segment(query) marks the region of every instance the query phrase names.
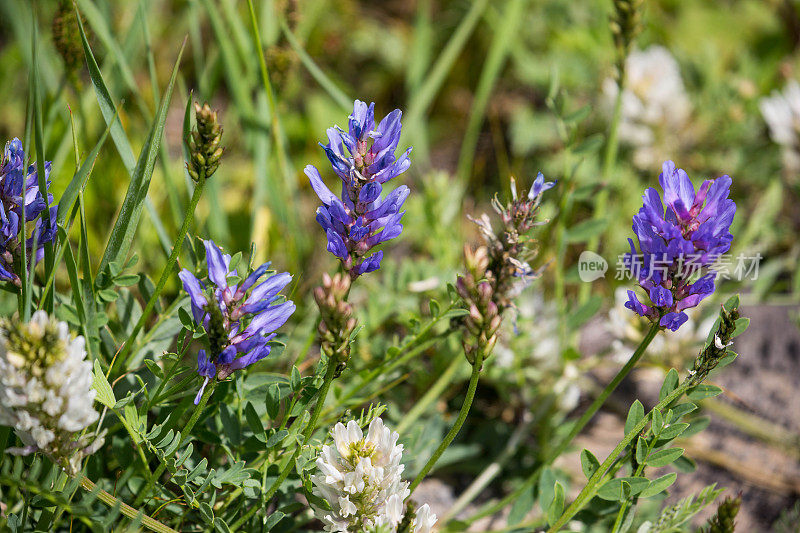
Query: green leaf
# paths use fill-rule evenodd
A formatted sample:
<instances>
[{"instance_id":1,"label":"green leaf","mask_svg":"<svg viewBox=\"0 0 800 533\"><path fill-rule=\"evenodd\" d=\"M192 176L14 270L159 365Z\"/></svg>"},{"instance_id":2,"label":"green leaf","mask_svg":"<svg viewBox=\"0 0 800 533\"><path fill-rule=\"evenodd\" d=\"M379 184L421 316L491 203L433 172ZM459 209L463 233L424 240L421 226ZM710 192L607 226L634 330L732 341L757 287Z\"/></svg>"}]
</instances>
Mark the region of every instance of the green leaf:
<instances>
[{"instance_id":1,"label":"green leaf","mask_svg":"<svg viewBox=\"0 0 800 533\"><path fill-rule=\"evenodd\" d=\"M624 430L626 435L630 433L633 429L644 417L644 410L643 406L639 400L635 400L631 406L628 413L626 421Z\"/></svg>"},{"instance_id":2,"label":"green leaf","mask_svg":"<svg viewBox=\"0 0 800 533\"><path fill-rule=\"evenodd\" d=\"M266 438L263 424L256 411L252 403L248 401L244 411L245 417L248 425L258 439L263 442Z\"/></svg>"},{"instance_id":3,"label":"green leaf","mask_svg":"<svg viewBox=\"0 0 800 533\"><path fill-rule=\"evenodd\" d=\"M138 283L140 278L139 274L130 274L128 275L122 275L117 277L113 279L113 285L121 287L126 287L134 285Z\"/></svg>"},{"instance_id":4,"label":"green leaf","mask_svg":"<svg viewBox=\"0 0 800 533\"><path fill-rule=\"evenodd\" d=\"M519 495L512 505L507 519L507 523L509 527L521 522L530 511L533 506L535 501L534 494L534 487L529 487Z\"/></svg>"},{"instance_id":5,"label":"green leaf","mask_svg":"<svg viewBox=\"0 0 800 533\"><path fill-rule=\"evenodd\" d=\"M707 416L702 416L704 417L699 417L691 421L689 428L686 429L682 435L685 439L686 438L690 437L702 431L710 424L711 418Z\"/></svg>"},{"instance_id":6,"label":"green leaf","mask_svg":"<svg viewBox=\"0 0 800 533\"><path fill-rule=\"evenodd\" d=\"M674 423L667 427L663 429L659 436L659 440L671 440L679 436L688 428L690 424L681 422L679 423Z\"/></svg>"},{"instance_id":7,"label":"green leaf","mask_svg":"<svg viewBox=\"0 0 800 533\"><path fill-rule=\"evenodd\" d=\"M211 507L208 503L204 502L200 502L198 509L204 522L207 524L214 522L214 515L213 511Z\"/></svg>"},{"instance_id":8,"label":"green leaf","mask_svg":"<svg viewBox=\"0 0 800 533\"><path fill-rule=\"evenodd\" d=\"M548 508L547 515L548 523L553 524L556 522L563 512L565 496L563 486L558 482L556 482L554 488L554 497Z\"/></svg>"},{"instance_id":9,"label":"green leaf","mask_svg":"<svg viewBox=\"0 0 800 533\"><path fill-rule=\"evenodd\" d=\"M439 315L440 309L440 304L435 299L431 299L430 301L429 299L429 306L430 312L432 317L436 317Z\"/></svg>"},{"instance_id":10,"label":"green leaf","mask_svg":"<svg viewBox=\"0 0 800 533\"><path fill-rule=\"evenodd\" d=\"M269 531L275 526L286 516L284 512L278 511L274 511L267 519L264 524L264 530Z\"/></svg>"},{"instance_id":11,"label":"green leaf","mask_svg":"<svg viewBox=\"0 0 800 533\"><path fill-rule=\"evenodd\" d=\"M145 359L144 362L147 367L153 375L163 380L164 376L163 371L159 365L154 361L150 359Z\"/></svg>"},{"instance_id":12,"label":"green leaf","mask_svg":"<svg viewBox=\"0 0 800 533\"><path fill-rule=\"evenodd\" d=\"M467 315L470 313L467 309L459 308L455 308L446 312L438 318L442 321Z\"/></svg>"},{"instance_id":13,"label":"green leaf","mask_svg":"<svg viewBox=\"0 0 800 533\"><path fill-rule=\"evenodd\" d=\"M737 294L730 297L723 305L724 309L729 312L734 309L739 307L740 303L738 294Z\"/></svg>"},{"instance_id":14,"label":"green leaf","mask_svg":"<svg viewBox=\"0 0 800 533\"><path fill-rule=\"evenodd\" d=\"M273 383L267 390L266 399L266 408L270 419L276 419L279 413L281 397L280 393L280 389L277 383Z\"/></svg>"},{"instance_id":15,"label":"green leaf","mask_svg":"<svg viewBox=\"0 0 800 533\"><path fill-rule=\"evenodd\" d=\"M659 401L663 400L672 392L676 389L679 383L679 377L677 371L672 367L667 374L662 385L659 395Z\"/></svg>"},{"instance_id":16,"label":"green leaf","mask_svg":"<svg viewBox=\"0 0 800 533\"><path fill-rule=\"evenodd\" d=\"M673 484L677 477L676 473L672 472L651 481L647 487L639 495L640 498L648 498L659 494L671 485Z\"/></svg>"},{"instance_id":17,"label":"green leaf","mask_svg":"<svg viewBox=\"0 0 800 533\"><path fill-rule=\"evenodd\" d=\"M638 477L625 477L623 478L615 478L610 480L603 484L597 492L597 496L604 500L613 501L624 501L638 494L649 485L649 479ZM623 487L623 483L627 485L628 488Z\"/></svg>"},{"instance_id":18,"label":"green leaf","mask_svg":"<svg viewBox=\"0 0 800 533\"><path fill-rule=\"evenodd\" d=\"M750 319L746 317L739 317L735 322L735 330L732 337L736 337L745 332L749 326L750 322Z\"/></svg>"},{"instance_id":19,"label":"green leaf","mask_svg":"<svg viewBox=\"0 0 800 533\"><path fill-rule=\"evenodd\" d=\"M224 522L220 517L214 517L213 524L216 530L221 533L231 533L230 529L226 522Z\"/></svg>"},{"instance_id":20,"label":"green leaf","mask_svg":"<svg viewBox=\"0 0 800 533\"><path fill-rule=\"evenodd\" d=\"M668 448L670 449L661 450L651 453L647 458L646 463L648 466L656 468L668 465L675 461L678 457L682 456L685 451L681 448Z\"/></svg>"},{"instance_id":21,"label":"green leaf","mask_svg":"<svg viewBox=\"0 0 800 533\"><path fill-rule=\"evenodd\" d=\"M299 370L296 366L292 366L291 375L291 385L292 391L296 392L300 390L301 387L302 377Z\"/></svg>"},{"instance_id":22,"label":"green leaf","mask_svg":"<svg viewBox=\"0 0 800 533\"><path fill-rule=\"evenodd\" d=\"M587 479L591 477L596 471L600 464L599 460L587 449L583 449L580 455L581 467L583 472Z\"/></svg>"},{"instance_id":23,"label":"green leaf","mask_svg":"<svg viewBox=\"0 0 800 533\"><path fill-rule=\"evenodd\" d=\"M282 430L277 431L270 436L266 442L266 447L271 448L275 446L284 440L289 434L288 430L284 429L280 429Z\"/></svg>"},{"instance_id":24,"label":"green leaf","mask_svg":"<svg viewBox=\"0 0 800 533\"><path fill-rule=\"evenodd\" d=\"M672 409L673 413L672 421L676 421L687 414L692 412L698 408L694 403L687 402L677 405Z\"/></svg>"},{"instance_id":25,"label":"green leaf","mask_svg":"<svg viewBox=\"0 0 800 533\"><path fill-rule=\"evenodd\" d=\"M688 390L687 397L692 400L700 400L715 397L722 393L724 391L719 387L708 384L700 384Z\"/></svg>"},{"instance_id":26,"label":"green leaf","mask_svg":"<svg viewBox=\"0 0 800 533\"><path fill-rule=\"evenodd\" d=\"M112 261L124 261L132 242L146 198L163 135L167 113L185 44L185 41L180 50L165 92L162 98L150 131L131 175L131 180L117 218L112 230L98 270L102 271ZM85 52L90 68L90 75L96 91L103 114L107 121L111 121L113 105L89 46L81 25L81 32ZM124 134L120 122L115 122L111 132L114 143L123 142Z\"/></svg>"},{"instance_id":27,"label":"green leaf","mask_svg":"<svg viewBox=\"0 0 800 533\"><path fill-rule=\"evenodd\" d=\"M685 473L691 473L695 472L697 468L696 464L694 460L686 456L680 456L672 465L672 467L680 472Z\"/></svg>"},{"instance_id":28,"label":"green leaf","mask_svg":"<svg viewBox=\"0 0 800 533\"><path fill-rule=\"evenodd\" d=\"M654 435L658 435L663 428L664 422L662 414L659 409L654 409L652 412L652 430Z\"/></svg>"},{"instance_id":29,"label":"green leaf","mask_svg":"<svg viewBox=\"0 0 800 533\"><path fill-rule=\"evenodd\" d=\"M642 463L645 461L648 450L647 449L647 439L641 437L636 440L635 458L638 463Z\"/></svg>"},{"instance_id":30,"label":"green leaf","mask_svg":"<svg viewBox=\"0 0 800 533\"><path fill-rule=\"evenodd\" d=\"M730 350L726 350L726 355L721 358L714 369L717 370L722 368L732 363L739 355L735 352Z\"/></svg>"},{"instance_id":31,"label":"green leaf","mask_svg":"<svg viewBox=\"0 0 800 533\"><path fill-rule=\"evenodd\" d=\"M95 359L94 363L93 378L93 387L97 394L95 399L108 408L112 408L116 405L116 400L112 389L105 375L102 371L99 361Z\"/></svg>"}]
</instances>

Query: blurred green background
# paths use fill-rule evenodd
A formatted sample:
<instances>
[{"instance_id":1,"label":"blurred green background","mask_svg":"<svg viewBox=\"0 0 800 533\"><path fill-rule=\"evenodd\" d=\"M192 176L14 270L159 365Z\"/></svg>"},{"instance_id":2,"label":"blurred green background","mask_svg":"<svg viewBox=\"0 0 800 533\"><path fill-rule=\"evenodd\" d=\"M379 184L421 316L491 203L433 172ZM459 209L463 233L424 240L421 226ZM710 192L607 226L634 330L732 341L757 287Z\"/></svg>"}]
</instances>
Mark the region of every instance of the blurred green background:
<instances>
[{"instance_id":1,"label":"blurred green background","mask_svg":"<svg viewBox=\"0 0 800 533\"><path fill-rule=\"evenodd\" d=\"M577 253L602 229L602 251L610 258L627 246L622 235L645 187L655 184L660 164L636 168L625 145L607 183L599 182L601 147L610 114L601 86L613 73L614 50L608 28L611 1L440 2L256 1L284 156L279 158L272 138L273 118L261 79L246 4L229 0L115 2L79 0L93 47L135 152L139 149L184 36L188 37L161 157L151 188L149 214L134 244L149 267L158 268L187 198L180 160L182 113L189 92L221 109L227 148L224 161L200 207L199 229L234 250L247 250L251 241L280 267L291 266L312 278L335 263L318 252L322 237L311 216L316 201L301 170L307 164L326 165L318 144L331 124L345 124L352 98L375 101L379 116L397 107L404 110L403 145L414 145L412 170L405 177L412 189L404 238L394 256L435 259L441 246L439 213L424 210L463 207L469 212L484 208L494 191L506 191L511 174L524 184L539 170L562 183L547 203L557 207L569 195L570 209L560 212L564 229L595 218L600 229L569 235L563 268L569 292ZM646 1L636 49L659 43L676 57L691 105L690 121L677 144L657 155L673 159L696 180L727 173L734 177L733 196L738 204L736 251L758 249L766 259L756 294L797 292L796 258L796 176L781 174L780 148L770 141L757 101L796 75L797 11L794 2ZM0 103L0 138L23 137L31 50L30 6L35 6L40 32L41 81L45 90L46 157L53 160L56 198L74 172L70 115L72 110L80 151L88 152L105 129L81 56L69 75L50 32L60 2L1 1L0 66L4 97ZM112 142L105 143L86 194L92 249L100 251L129 179ZM611 208L594 214L593 198L602 186L608 186ZM447 235L465 219L453 217ZM555 236L542 236L546 248ZM433 197L443 205L424 205Z\"/></svg>"}]
</instances>

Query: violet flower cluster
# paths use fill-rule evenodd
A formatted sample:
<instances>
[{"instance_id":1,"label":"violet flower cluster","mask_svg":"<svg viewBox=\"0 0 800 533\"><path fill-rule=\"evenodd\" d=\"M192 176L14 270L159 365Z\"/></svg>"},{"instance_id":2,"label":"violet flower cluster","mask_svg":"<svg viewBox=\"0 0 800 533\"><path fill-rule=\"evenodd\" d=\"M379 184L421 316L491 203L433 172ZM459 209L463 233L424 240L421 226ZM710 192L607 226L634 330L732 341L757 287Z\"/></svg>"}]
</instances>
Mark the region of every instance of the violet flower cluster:
<instances>
[{"instance_id":1,"label":"violet flower cluster","mask_svg":"<svg viewBox=\"0 0 800 533\"><path fill-rule=\"evenodd\" d=\"M23 214L26 223L35 221L35 227L30 237L26 241L26 248L35 263L40 261L44 254L44 244L52 241L56 234L56 224L57 206L52 205L53 197L48 191L46 200L40 190L36 164L31 164L25 170L25 152L19 139L15 138L6 144L0 165L0 279L19 285L21 280L15 271L15 263L20 257L20 231L25 239L27 233L22 226ZM46 183L49 189L51 162L47 161L45 165ZM49 206L49 225L41 216Z\"/></svg>"},{"instance_id":2,"label":"violet flower cluster","mask_svg":"<svg viewBox=\"0 0 800 533\"><path fill-rule=\"evenodd\" d=\"M399 236L403 228L400 222L405 212L400 210L409 193L408 186L400 186L381 198L384 184L410 168L409 147L397 159L395 155L401 133L401 111L397 108L375 125L374 102L368 105L356 99L347 132L336 126L327 130L328 144L322 145L334 171L342 181L341 197L337 197L324 183L317 168L311 165L305 166L305 172L323 205L317 209L317 220L326 232L328 250L338 258L352 279L378 269L383 255L382 250L367 256L372 247Z\"/></svg>"},{"instance_id":3,"label":"violet flower cluster","mask_svg":"<svg viewBox=\"0 0 800 533\"><path fill-rule=\"evenodd\" d=\"M198 353L198 372L205 380L193 403L198 404L210 379L225 379L235 371L246 367L268 356L271 350L270 342L276 335L275 331L286 322L295 310L295 304L289 300L283 301L279 292L293 279L289 273L269 274L261 281L267 273L270 263L261 264L238 285L228 278L238 278L238 271L230 268L231 256L223 253L212 240L204 240L205 246L209 286L205 285L187 269L182 269L179 276L191 300L193 319L207 331L209 352L201 349Z\"/></svg>"},{"instance_id":4,"label":"violet flower cluster","mask_svg":"<svg viewBox=\"0 0 800 533\"><path fill-rule=\"evenodd\" d=\"M626 265L637 278L641 287L647 291L651 305L640 302L634 292L629 289L626 307L674 332L689 318L684 310L695 306L702 300L714 292L716 273L710 268L718 257L730 249L732 236L729 230L737 205L728 197L732 180L728 175L705 181L696 192L684 169L678 169L672 161L665 161L659 181L664 193L664 206L657 191L650 187L643 196L644 205L633 218L633 229L637 237L641 253L637 253L633 240L629 239L631 251L625 258Z\"/></svg>"}]
</instances>

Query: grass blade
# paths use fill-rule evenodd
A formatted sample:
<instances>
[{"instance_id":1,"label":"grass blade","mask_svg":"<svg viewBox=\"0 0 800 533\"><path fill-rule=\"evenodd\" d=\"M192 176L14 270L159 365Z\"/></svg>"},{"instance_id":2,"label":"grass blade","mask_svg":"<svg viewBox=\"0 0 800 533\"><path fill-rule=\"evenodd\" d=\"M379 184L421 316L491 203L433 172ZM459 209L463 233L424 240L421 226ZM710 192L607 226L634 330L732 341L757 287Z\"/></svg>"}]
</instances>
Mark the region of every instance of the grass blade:
<instances>
[{"instance_id":1,"label":"grass blade","mask_svg":"<svg viewBox=\"0 0 800 533\"><path fill-rule=\"evenodd\" d=\"M314 61L304 49L288 26L285 21L281 21L281 28L291 48L295 51L304 67L325 92L346 112L350 112L354 101L330 79Z\"/></svg>"},{"instance_id":2,"label":"grass blade","mask_svg":"<svg viewBox=\"0 0 800 533\"><path fill-rule=\"evenodd\" d=\"M475 0L472 5L450 38L417 92L409 100L406 128L408 138L422 139L424 134L423 119L428 109L445 80L449 72L481 17L488 4L488 0ZM428 158L428 147L423 143L415 142L415 154L419 157Z\"/></svg>"},{"instance_id":3,"label":"grass blade","mask_svg":"<svg viewBox=\"0 0 800 533\"><path fill-rule=\"evenodd\" d=\"M132 176L131 181L99 267L100 272L111 262L124 260L128 252L134 236L146 197L164 131L168 107L186 41L184 38L166 90L162 98L151 130L141 152Z\"/></svg>"},{"instance_id":4,"label":"grass blade","mask_svg":"<svg viewBox=\"0 0 800 533\"><path fill-rule=\"evenodd\" d=\"M494 86L502 68L509 54L511 42L516 35L523 18L523 10L528 0L508 0L504 14L500 17L501 23L499 30L493 34L493 39L487 55L487 59L481 73L473 102L468 124L463 139L457 170L457 176L465 182L469 179L481 125L483 121L486 108Z\"/></svg>"}]
</instances>

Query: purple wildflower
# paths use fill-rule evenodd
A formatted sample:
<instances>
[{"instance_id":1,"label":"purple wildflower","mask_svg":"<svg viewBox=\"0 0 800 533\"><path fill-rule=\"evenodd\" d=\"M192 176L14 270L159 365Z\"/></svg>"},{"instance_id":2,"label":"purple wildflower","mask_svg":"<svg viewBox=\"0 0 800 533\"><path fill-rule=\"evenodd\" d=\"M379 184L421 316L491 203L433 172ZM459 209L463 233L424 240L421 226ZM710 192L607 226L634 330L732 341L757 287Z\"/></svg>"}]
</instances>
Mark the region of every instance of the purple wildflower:
<instances>
[{"instance_id":1,"label":"purple wildflower","mask_svg":"<svg viewBox=\"0 0 800 533\"><path fill-rule=\"evenodd\" d=\"M57 206L52 205L53 197L48 191L46 200L39 188L38 175L35 164L29 165L26 172L24 166L25 155L21 141L16 138L6 144L0 163L0 279L16 284L20 284L20 279L16 273L14 263L20 254L20 230L24 230L20 225L24 212L25 222L36 222L30 237L26 239L26 247L34 262L41 260L44 254L44 245L55 238ZM50 183L49 176L52 162L45 162L46 184L49 189ZM42 214L49 205L50 223L46 224ZM24 239L27 232L22 231ZM37 247L34 252L34 241Z\"/></svg>"},{"instance_id":2,"label":"purple wildflower","mask_svg":"<svg viewBox=\"0 0 800 533\"><path fill-rule=\"evenodd\" d=\"M409 188L403 185L391 191L382 198L383 184L410 168L409 147L396 159L395 154L401 134L401 112L398 108L390 113L376 126L374 116L374 102L368 105L356 99L353 112L349 117L348 132L336 126L327 130L328 144L322 146L335 172L342 181L342 197L337 197L324 183L317 168L311 165L305 166L305 172L323 205L318 208L316 219L326 232L328 251L337 257L353 279L361 275L378 269L383 255L380 251L367 257L366 253L379 244L399 236L402 231L401 219L405 212L400 210L409 193Z\"/></svg>"},{"instance_id":3,"label":"purple wildflower","mask_svg":"<svg viewBox=\"0 0 800 533\"><path fill-rule=\"evenodd\" d=\"M737 205L728 197L732 179L726 175L713 180L706 180L696 192L685 171L677 168L672 161L665 161L659 181L664 193L664 206L657 191L650 187L643 196L643 206L633 218L633 228L638 240L641 253L637 253L633 240L629 239L631 251L625 258L626 265L637 278L641 287L648 293L650 305L641 302L633 291L628 291L629 300L625 307L675 332L688 318L684 310L695 306L702 300L714 292L716 273L711 268L716 259L730 249L732 236L729 230Z\"/></svg>"},{"instance_id":4,"label":"purple wildflower","mask_svg":"<svg viewBox=\"0 0 800 533\"><path fill-rule=\"evenodd\" d=\"M182 269L179 276L191 300L191 307L194 319L207 333L209 351L200 350L198 354L198 373L206 379L195 399L195 404L199 403L203 391L209 380L215 378L224 379L234 372L265 358L272 351L269 343L276 335L275 331L286 322L295 310L294 302L287 300L282 302L279 293L293 278L287 273L267 274L270 263L266 263L257 268L238 284L229 284L229 278L238 276L237 270L230 270L231 255L224 254L214 242L206 239L205 244L209 283L208 287L187 269ZM266 273L267 277L260 281Z\"/></svg>"}]
</instances>

